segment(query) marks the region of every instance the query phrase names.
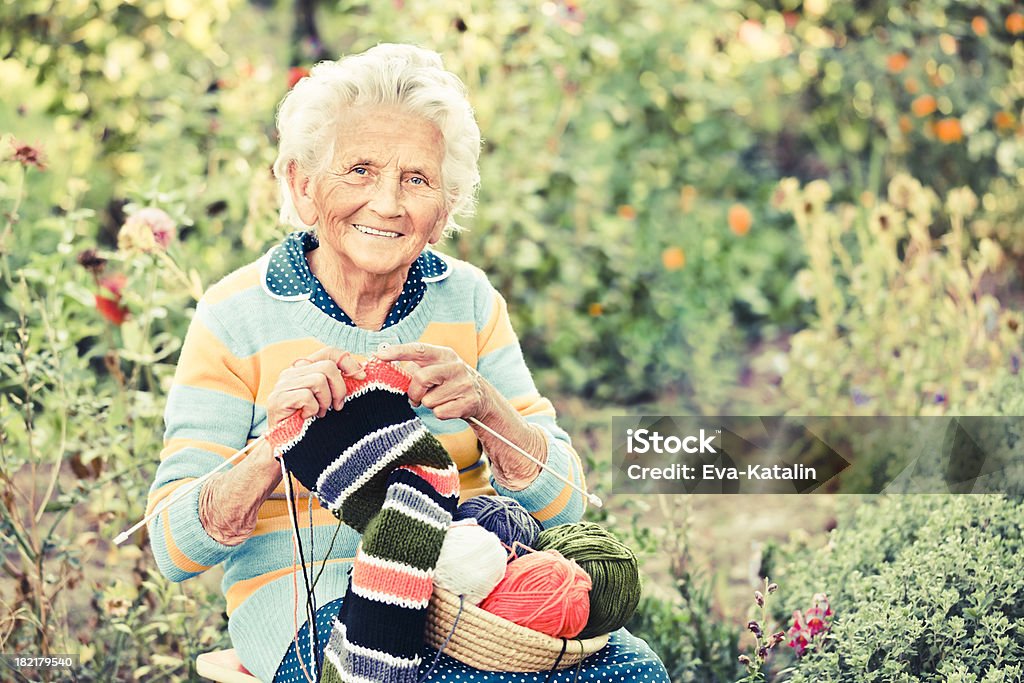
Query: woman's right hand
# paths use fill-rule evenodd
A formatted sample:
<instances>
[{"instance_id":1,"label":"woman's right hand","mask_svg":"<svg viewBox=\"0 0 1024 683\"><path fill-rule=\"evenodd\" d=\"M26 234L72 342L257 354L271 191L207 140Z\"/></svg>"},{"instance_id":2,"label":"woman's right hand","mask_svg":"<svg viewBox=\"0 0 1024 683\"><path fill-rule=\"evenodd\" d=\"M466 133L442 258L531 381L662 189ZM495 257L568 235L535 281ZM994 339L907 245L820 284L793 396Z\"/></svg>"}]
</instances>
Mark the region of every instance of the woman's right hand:
<instances>
[{"instance_id":1,"label":"woman's right hand","mask_svg":"<svg viewBox=\"0 0 1024 683\"><path fill-rule=\"evenodd\" d=\"M291 367L282 371L267 400L268 428L272 429L280 422L298 411L304 419L314 416L323 417L329 409L340 410L346 397L345 376L362 379L366 376L362 365L346 351L335 348L326 347L306 357L296 360Z\"/></svg>"}]
</instances>

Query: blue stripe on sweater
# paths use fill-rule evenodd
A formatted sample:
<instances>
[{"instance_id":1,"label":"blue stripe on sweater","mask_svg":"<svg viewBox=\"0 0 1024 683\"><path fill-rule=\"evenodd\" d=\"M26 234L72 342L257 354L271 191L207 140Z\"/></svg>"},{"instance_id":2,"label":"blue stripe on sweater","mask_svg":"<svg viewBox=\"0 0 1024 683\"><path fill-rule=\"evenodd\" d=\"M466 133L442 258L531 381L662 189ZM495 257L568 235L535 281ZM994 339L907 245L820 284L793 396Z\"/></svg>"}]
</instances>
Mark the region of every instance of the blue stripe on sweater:
<instances>
[{"instance_id":1,"label":"blue stripe on sweater","mask_svg":"<svg viewBox=\"0 0 1024 683\"><path fill-rule=\"evenodd\" d=\"M176 384L171 387L167 401L165 439L179 438L205 441L223 445L236 450L245 445L248 425L252 424L254 409L253 403L217 391Z\"/></svg>"}]
</instances>

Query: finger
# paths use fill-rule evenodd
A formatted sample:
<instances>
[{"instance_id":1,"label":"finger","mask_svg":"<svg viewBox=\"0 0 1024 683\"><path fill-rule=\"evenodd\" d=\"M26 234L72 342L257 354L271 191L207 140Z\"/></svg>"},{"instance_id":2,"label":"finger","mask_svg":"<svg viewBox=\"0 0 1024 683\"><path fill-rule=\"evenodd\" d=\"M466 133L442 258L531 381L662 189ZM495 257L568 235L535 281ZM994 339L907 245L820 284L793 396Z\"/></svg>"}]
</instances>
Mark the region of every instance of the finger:
<instances>
[{"instance_id":1,"label":"finger","mask_svg":"<svg viewBox=\"0 0 1024 683\"><path fill-rule=\"evenodd\" d=\"M338 366L333 362L326 360L315 364L317 371L322 372L324 378L327 383L330 394L330 406L335 410L340 410L344 403L347 393L347 389L342 372Z\"/></svg>"},{"instance_id":2,"label":"finger","mask_svg":"<svg viewBox=\"0 0 1024 683\"><path fill-rule=\"evenodd\" d=\"M300 358L292 363L292 368L296 368L308 365L312 362L308 359L304 358Z\"/></svg>"},{"instance_id":3,"label":"finger","mask_svg":"<svg viewBox=\"0 0 1024 683\"><path fill-rule=\"evenodd\" d=\"M286 392L294 390L308 389L312 394L317 407L314 413L319 417L323 417L329 409L335 405L336 396L343 402L346 393L343 380L338 369L330 361L320 361L290 373L283 381L281 388L284 396L288 396Z\"/></svg>"},{"instance_id":4,"label":"finger","mask_svg":"<svg viewBox=\"0 0 1024 683\"><path fill-rule=\"evenodd\" d=\"M366 375L364 368L364 364L360 362L354 357L350 355L346 355L339 361L337 365L342 375L359 379L365 379Z\"/></svg>"},{"instance_id":5,"label":"finger","mask_svg":"<svg viewBox=\"0 0 1024 683\"><path fill-rule=\"evenodd\" d=\"M474 406L472 402L463 397L456 397L450 400L447 400L430 407L435 417L440 420L463 419L473 414ZM428 398L423 405L427 405Z\"/></svg>"},{"instance_id":6,"label":"finger","mask_svg":"<svg viewBox=\"0 0 1024 683\"><path fill-rule=\"evenodd\" d=\"M296 387L294 388L286 389L273 393L268 399L268 415L272 426L296 412L300 413L303 420L319 413L319 405L313 391L306 387Z\"/></svg>"},{"instance_id":7,"label":"finger","mask_svg":"<svg viewBox=\"0 0 1024 683\"><path fill-rule=\"evenodd\" d=\"M451 360L455 353L451 348L417 342L412 343L392 345L380 350L375 354L378 359L386 361L410 361L421 367L446 360Z\"/></svg>"},{"instance_id":8,"label":"finger","mask_svg":"<svg viewBox=\"0 0 1024 683\"><path fill-rule=\"evenodd\" d=\"M306 357L310 362L327 361L331 361L337 365L342 359L350 355L348 351L332 347L324 347Z\"/></svg>"},{"instance_id":9,"label":"finger","mask_svg":"<svg viewBox=\"0 0 1024 683\"><path fill-rule=\"evenodd\" d=\"M428 366L422 368L418 367L411 375L409 387L407 394L414 406L420 405L424 397L428 392L444 383L448 378L448 370L443 366Z\"/></svg>"}]
</instances>

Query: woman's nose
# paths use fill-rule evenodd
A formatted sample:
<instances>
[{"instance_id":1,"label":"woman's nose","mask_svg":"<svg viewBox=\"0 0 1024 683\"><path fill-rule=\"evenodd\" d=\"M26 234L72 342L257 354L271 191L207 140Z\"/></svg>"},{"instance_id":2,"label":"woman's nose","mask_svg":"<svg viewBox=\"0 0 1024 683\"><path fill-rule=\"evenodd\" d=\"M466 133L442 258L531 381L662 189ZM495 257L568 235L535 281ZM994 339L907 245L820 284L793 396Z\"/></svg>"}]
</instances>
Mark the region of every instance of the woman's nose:
<instances>
[{"instance_id":1,"label":"woman's nose","mask_svg":"<svg viewBox=\"0 0 1024 683\"><path fill-rule=\"evenodd\" d=\"M374 185L371 197L368 203L369 208L382 217L392 217L401 215L404 211L402 200L400 178L387 173L383 173L378 176L377 181Z\"/></svg>"}]
</instances>

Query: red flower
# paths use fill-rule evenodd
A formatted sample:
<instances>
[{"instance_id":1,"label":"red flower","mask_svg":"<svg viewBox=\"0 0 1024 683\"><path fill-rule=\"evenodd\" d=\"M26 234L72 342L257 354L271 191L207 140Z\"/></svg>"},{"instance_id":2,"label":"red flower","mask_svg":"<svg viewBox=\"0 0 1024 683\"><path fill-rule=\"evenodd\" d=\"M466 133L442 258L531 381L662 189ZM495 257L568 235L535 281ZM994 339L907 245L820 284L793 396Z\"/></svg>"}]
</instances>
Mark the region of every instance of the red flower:
<instances>
[{"instance_id":1,"label":"red flower","mask_svg":"<svg viewBox=\"0 0 1024 683\"><path fill-rule=\"evenodd\" d=\"M119 273L98 280L102 292L95 294L95 305L100 314L115 325L121 325L128 316L128 309L120 305L122 288L126 285L127 278L124 274ZM102 290L106 290L110 295L103 294Z\"/></svg>"},{"instance_id":2,"label":"red flower","mask_svg":"<svg viewBox=\"0 0 1024 683\"><path fill-rule=\"evenodd\" d=\"M308 68L297 66L293 66L289 68L287 79L287 86L290 91L302 78L309 76L310 73Z\"/></svg>"}]
</instances>

